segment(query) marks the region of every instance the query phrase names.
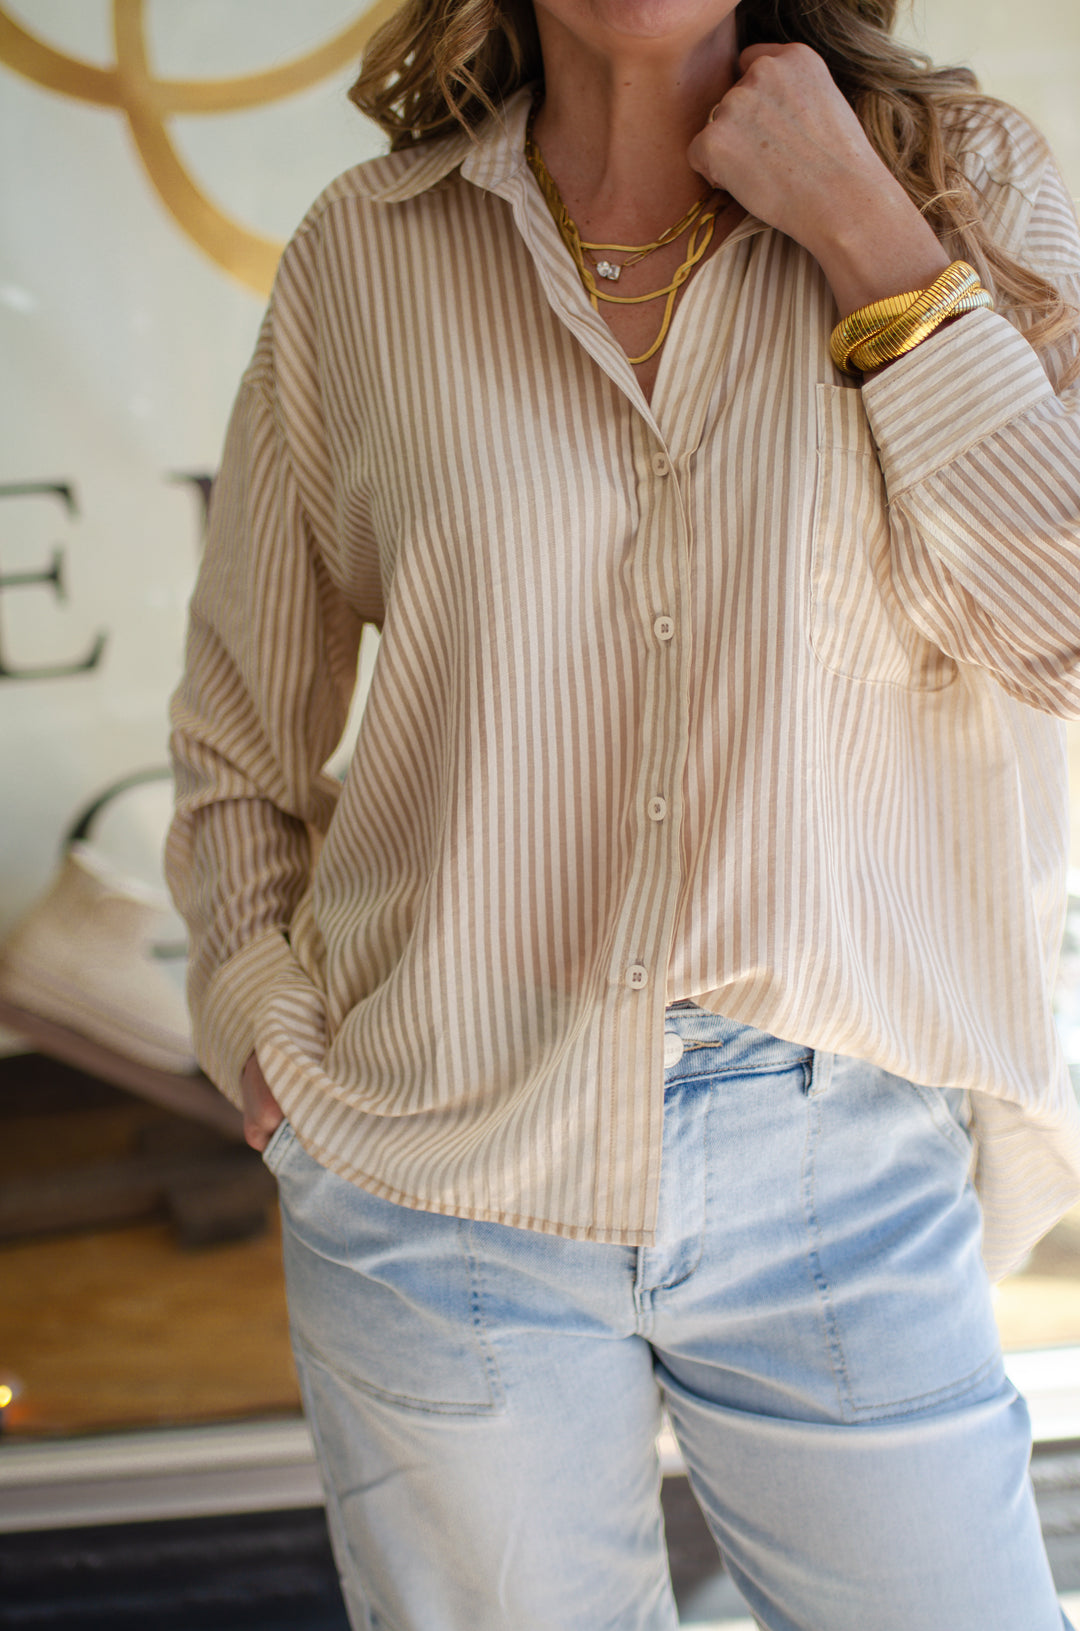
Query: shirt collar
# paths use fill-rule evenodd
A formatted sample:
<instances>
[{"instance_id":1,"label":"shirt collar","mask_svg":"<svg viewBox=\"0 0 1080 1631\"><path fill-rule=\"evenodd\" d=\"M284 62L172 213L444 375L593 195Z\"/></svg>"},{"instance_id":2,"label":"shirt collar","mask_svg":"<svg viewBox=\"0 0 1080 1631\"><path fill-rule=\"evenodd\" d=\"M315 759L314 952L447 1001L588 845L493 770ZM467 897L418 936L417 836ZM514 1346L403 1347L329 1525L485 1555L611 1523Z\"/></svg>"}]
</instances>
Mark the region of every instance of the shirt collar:
<instances>
[{"instance_id":1,"label":"shirt collar","mask_svg":"<svg viewBox=\"0 0 1080 1631\"><path fill-rule=\"evenodd\" d=\"M364 165L354 173L355 183L364 196L375 202L395 203L412 199L435 187L456 169L467 180L484 189L496 191L525 166L524 135L533 93L531 85L521 88L505 102L499 114L486 122L474 136L462 131L389 154Z\"/></svg>"},{"instance_id":2,"label":"shirt collar","mask_svg":"<svg viewBox=\"0 0 1080 1631\"><path fill-rule=\"evenodd\" d=\"M390 154L361 166L354 174L361 194L373 201L391 203L415 198L435 187L457 169L465 180L487 190L505 195L506 186L527 169L524 153L525 130L535 89L530 83L511 95L502 106L499 114L489 119L476 133L459 132ZM725 241L730 245L767 229L762 221L748 213Z\"/></svg>"}]
</instances>

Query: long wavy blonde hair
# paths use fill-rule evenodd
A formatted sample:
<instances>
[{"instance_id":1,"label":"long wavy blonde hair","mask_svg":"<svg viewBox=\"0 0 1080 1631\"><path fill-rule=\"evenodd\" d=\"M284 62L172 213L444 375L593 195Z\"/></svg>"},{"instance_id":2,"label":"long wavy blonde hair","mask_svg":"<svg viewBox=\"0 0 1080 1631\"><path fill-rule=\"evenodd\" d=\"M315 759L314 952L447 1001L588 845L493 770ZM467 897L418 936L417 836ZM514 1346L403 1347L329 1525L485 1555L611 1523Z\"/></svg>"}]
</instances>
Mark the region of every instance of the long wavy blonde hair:
<instances>
[{"instance_id":1,"label":"long wavy blonde hair","mask_svg":"<svg viewBox=\"0 0 1080 1631\"><path fill-rule=\"evenodd\" d=\"M965 68L935 68L926 56L892 37L899 0L741 0L737 13L740 47L763 41L800 41L819 53L860 120L872 145L954 256L974 263L1002 306L1011 308L1031 344L1040 351L1055 347L1077 331L1080 315L1065 303L1053 285L1000 249L984 226L975 194L956 156L965 124L976 112L1001 105L981 94L973 72ZM464 127L473 132L521 85L543 79L540 47L531 0L408 0L372 39L349 97L388 134L392 149L404 148ZM1080 355L1074 355L1062 383L1080 374Z\"/></svg>"}]
</instances>

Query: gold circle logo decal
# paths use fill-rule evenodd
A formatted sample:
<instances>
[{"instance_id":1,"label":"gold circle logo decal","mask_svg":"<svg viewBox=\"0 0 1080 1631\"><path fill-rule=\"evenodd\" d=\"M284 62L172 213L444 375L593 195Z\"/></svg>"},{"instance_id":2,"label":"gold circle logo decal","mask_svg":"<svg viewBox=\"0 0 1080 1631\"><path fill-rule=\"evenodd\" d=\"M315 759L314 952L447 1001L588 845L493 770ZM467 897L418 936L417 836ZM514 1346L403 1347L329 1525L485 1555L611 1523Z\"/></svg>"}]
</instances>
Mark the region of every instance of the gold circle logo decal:
<instances>
[{"instance_id":1,"label":"gold circle logo decal","mask_svg":"<svg viewBox=\"0 0 1080 1631\"><path fill-rule=\"evenodd\" d=\"M183 164L168 134L167 121L172 114L212 114L246 109L295 94L359 58L369 37L397 8L401 0L376 0L351 24L322 45L288 63L244 76L201 80L155 78L146 47L145 0L111 0L116 66L106 69L64 54L33 34L0 6L0 63L48 90L121 112L126 118L141 162L158 195L186 235L225 270L259 295L267 296L283 245L230 219L200 189Z\"/></svg>"}]
</instances>

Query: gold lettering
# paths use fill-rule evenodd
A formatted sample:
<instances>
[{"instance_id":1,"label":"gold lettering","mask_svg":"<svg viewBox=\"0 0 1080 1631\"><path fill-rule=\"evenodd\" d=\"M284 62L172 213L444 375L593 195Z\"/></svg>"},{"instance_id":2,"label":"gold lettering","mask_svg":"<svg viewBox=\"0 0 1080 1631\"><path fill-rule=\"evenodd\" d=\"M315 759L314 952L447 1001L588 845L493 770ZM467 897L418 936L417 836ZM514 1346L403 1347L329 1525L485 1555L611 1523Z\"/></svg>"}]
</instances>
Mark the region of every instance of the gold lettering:
<instances>
[{"instance_id":1,"label":"gold lettering","mask_svg":"<svg viewBox=\"0 0 1080 1631\"><path fill-rule=\"evenodd\" d=\"M48 90L125 114L144 170L175 221L194 243L228 273L263 297L269 292L282 245L231 219L204 193L188 173L168 135L169 116L241 111L295 94L359 58L369 37L397 8L400 0L378 0L364 8L356 20L329 40L293 61L248 75L199 81L156 77L151 70L146 45L144 0L111 0L116 66L105 69L64 54L30 32L0 5L0 61L15 72Z\"/></svg>"}]
</instances>

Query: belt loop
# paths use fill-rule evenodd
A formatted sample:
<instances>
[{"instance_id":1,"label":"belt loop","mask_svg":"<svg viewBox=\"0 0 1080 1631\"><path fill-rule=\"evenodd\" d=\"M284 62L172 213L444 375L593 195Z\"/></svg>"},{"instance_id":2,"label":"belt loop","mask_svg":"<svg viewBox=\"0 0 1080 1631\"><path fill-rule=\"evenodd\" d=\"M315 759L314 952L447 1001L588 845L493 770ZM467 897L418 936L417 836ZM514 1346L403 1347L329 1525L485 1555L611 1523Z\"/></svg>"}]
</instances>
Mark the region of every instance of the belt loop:
<instances>
[{"instance_id":1,"label":"belt loop","mask_svg":"<svg viewBox=\"0 0 1080 1631\"><path fill-rule=\"evenodd\" d=\"M836 1055L832 1052L814 1049L810 1069L810 1079L806 1096L814 1098L825 1094L831 1084L834 1063Z\"/></svg>"}]
</instances>

